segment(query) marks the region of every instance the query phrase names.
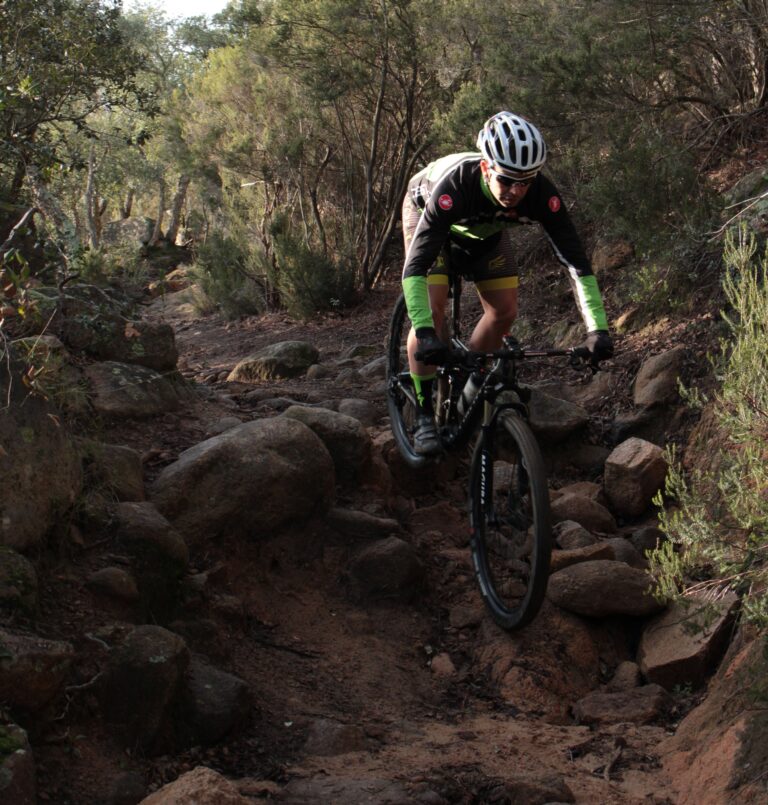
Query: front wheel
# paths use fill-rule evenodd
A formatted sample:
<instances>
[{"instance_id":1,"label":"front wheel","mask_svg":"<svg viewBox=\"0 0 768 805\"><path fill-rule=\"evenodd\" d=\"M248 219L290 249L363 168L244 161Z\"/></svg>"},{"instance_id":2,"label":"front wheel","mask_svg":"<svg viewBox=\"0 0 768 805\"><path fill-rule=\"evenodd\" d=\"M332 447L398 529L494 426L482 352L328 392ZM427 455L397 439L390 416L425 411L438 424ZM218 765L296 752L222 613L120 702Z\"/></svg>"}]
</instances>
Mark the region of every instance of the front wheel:
<instances>
[{"instance_id":1,"label":"front wheel","mask_svg":"<svg viewBox=\"0 0 768 805\"><path fill-rule=\"evenodd\" d=\"M539 447L527 423L512 410L497 414L493 424L482 431L474 450L470 478L471 548L477 580L486 605L497 624L508 630L518 629L529 623L539 611L546 591L551 553L551 528L547 480Z\"/></svg>"}]
</instances>

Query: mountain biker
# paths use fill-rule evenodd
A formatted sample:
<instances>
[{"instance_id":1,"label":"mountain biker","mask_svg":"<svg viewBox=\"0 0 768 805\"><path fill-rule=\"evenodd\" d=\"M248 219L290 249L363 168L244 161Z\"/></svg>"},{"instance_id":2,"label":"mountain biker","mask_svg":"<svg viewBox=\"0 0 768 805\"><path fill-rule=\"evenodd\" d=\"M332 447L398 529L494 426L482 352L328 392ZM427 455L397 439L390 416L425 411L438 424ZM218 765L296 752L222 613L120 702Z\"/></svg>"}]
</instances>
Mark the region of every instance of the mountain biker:
<instances>
[{"instance_id":1,"label":"mountain biker","mask_svg":"<svg viewBox=\"0 0 768 805\"><path fill-rule=\"evenodd\" d=\"M432 383L437 365L445 358L445 305L448 294L448 269L442 250L448 248L451 267L474 281L484 310L470 338L469 348L480 352L498 349L517 314L518 278L507 226L540 222L558 260L566 267L574 295L588 333L585 344L597 361L613 356L613 346L598 285L580 240L556 186L541 173L548 151L538 128L519 116L503 110L487 120L477 138L479 153L457 153L436 160L411 178L401 212L406 253L402 281L411 327L408 339L408 358L418 402L414 449L425 456L440 450L432 405Z\"/></svg>"}]
</instances>

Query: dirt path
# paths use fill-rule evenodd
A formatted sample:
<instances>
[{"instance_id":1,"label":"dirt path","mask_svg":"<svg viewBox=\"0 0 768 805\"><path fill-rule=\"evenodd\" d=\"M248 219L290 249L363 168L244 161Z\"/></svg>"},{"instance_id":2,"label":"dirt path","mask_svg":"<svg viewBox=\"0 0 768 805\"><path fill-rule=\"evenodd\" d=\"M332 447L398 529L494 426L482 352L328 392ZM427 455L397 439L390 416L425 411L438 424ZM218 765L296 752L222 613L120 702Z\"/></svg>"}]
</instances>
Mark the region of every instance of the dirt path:
<instances>
[{"instance_id":1,"label":"dirt path","mask_svg":"<svg viewBox=\"0 0 768 805\"><path fill-rule=\"evenodd\" d=\"M225 745L147 762L152 785L164 783L202 762L240 780L241 790L255 800L276 798L305 803L498 802L665 803L666 781L654 749L669 732L668 725L587 728L558 715L535 698L536 685L521 684L519 693L501 692L489 669L488 646L523 640L519 635L501 635L482 615L472 579L462 515L463 489L460 481L435 486L430 495L398 498L399 509L422 509L444 500L457 517L440 522L439 529L411 534L428 569L427 590L409 603L359 603L350 598L344 585L344 566L351 547L318 524L297 534L285 534L263 545L218 544L192 559L197 570L217 568L211 636L204 641L208 651L219 651L219 664L248 681L256 706L247 729ZM172 460L178 451L199 439L215 418L233 414L248 419L254 412L223 379L238 360L268 343L290 339L309 340L321 350L322 359L336 359L354 344L384 344L388 314L397 288L381 288L347 317L331 317L301 326L280 316L261 316L229 324L214 315L200 317L177 295L154 303L148 314L174 324L182 372L213 389L209 401L155 426L117 434L146 452L154 451L159 466ZM297 381L272 389L275 394L301 399L355 395L322 384ZM362 498L353 490L340 490L340 503L389 516L383 501ZM477 614L467 627L451 625L451 613L461 608ZM543 645L558 637L539 626ZM568 677L569 669L551 667L550 675ZM558 623L545 615L541 623Z\"/></svg>"}]
</instances>

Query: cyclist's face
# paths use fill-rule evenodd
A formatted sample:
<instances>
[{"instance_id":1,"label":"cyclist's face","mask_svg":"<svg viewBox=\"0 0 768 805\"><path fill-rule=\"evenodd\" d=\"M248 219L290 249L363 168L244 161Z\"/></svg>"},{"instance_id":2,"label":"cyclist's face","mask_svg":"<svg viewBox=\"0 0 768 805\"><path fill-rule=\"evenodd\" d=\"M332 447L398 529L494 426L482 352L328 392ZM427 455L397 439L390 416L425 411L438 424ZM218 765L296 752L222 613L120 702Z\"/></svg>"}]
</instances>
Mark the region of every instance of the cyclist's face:
<instances>
[{"instance_id":1,"label":"cyclist's face","mask_svg":"<svg viewBox=\"0 0 768 805\"><path fill-rule=\"evenodd\" d=\"M520 182L514 180L493 170L488 163L482 160L481 168L491 193L497 202L503 206L509 208L515 207L526 195L533 179Z\"/></svg>"}]
</instances>

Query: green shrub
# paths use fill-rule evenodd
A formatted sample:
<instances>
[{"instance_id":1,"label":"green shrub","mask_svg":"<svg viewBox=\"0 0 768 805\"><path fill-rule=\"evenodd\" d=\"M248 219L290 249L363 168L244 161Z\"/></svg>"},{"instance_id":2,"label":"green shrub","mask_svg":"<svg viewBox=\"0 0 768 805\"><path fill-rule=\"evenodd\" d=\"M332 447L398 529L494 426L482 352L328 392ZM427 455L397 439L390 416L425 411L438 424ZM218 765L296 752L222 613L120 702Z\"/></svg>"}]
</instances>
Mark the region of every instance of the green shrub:
<instances>
[{"instance_id":1,"label":"green shrub","mask_svg":"<svg viewBox=\"0 0 768 805\"><path fill-rule=\"evenodd\" d=\"M666 484L667 504L658 496L657 503L662 506L660 523L671 539L668 545L652 554L652 568L657 579L659 595L674 599L688 592L733 590L742 596L744 616L763 626L768 626L768 434L768 255L761 261L754 261L756 249L753 238L748 240L742 235L739 240L729 236L724 255L727 271L722 285L730 307L724 314L731 336L721 342L721 355L715 368L722 385L710 404L721 436L718 442L709 441L708 469L686 474L671 451L669 455L671 467Z\"/></svg>"},{"instance_id":2,"label":"green shrub","mask_svg":"<svg viewBox=\"0 0 768 805\"><path fill-rule=\"evenodd\" d=\"M261 313L266 309L265 290L265 272L258 269L258 256L240 245L233 238L214 233L198 249L195 263L190 272L202 289L204 297L195 303L205 313L208 309L206 302L218 308L229 318Z\"/></svg>"},{"instance_id":3,"label":"green shrub","mask_svg":"<svg viewBox=\"0 0 768 805\"><path fill-rule=\"evenodd\" d=\"M311 249L302 241L287 232L274 234L278 266L276 284L283 306L292 315L308 319L315 313L347 307L355 297L355 265L353 260L343 256L335 261L321 252Z\"/></svg>"}]
</instances>

